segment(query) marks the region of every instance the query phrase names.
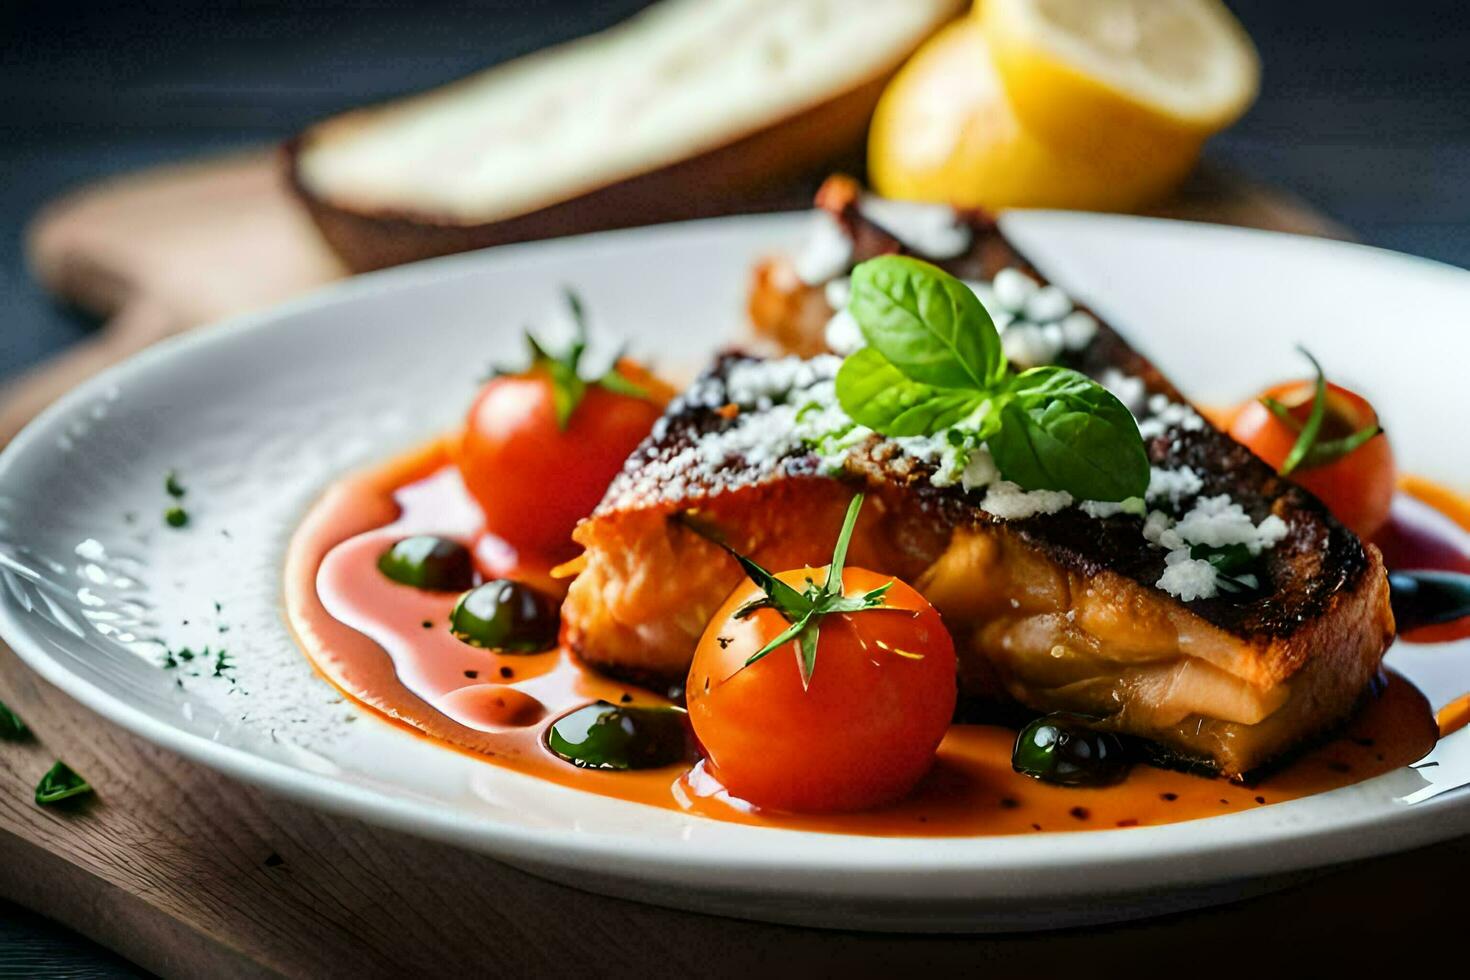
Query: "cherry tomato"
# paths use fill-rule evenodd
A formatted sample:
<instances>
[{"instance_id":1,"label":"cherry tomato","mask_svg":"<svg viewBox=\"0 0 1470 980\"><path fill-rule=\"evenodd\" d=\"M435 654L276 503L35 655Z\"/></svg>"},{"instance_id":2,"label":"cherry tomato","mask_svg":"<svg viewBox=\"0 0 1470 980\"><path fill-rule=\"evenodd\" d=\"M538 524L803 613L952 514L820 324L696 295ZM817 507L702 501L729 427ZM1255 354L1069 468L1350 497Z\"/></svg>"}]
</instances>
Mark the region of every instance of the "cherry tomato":
<instances>
[{"instance_id":1,"label":"cherry tomato","mask_svg":"<svg viewBox=\"0 0 1470 980\"><path fill-rule=\"evenodd\" d=\"M1316 495L1339 519L1361 537L1369 538L1386 522L1396 483L1394 458L1387 435L1379 434L1349 453L1322 464L1300 466L1288 477ZM1258 398L1239 406L1230 424L1229 434L1273 467L1280 469L1296 442L1299 433L1275 416ZM1341 439L1377 422L1376 412L1366 400L1350 390L1329 382L1327 386L1327 409L1318 441ZM1312 381L1303 380L1275 386L1262 395L1283 403L1300 425L1310 416L1314 387Z\"/></svg>"},{"instance_id":2,"label":"cherry tomato","mask_svg":"<svg viewBox=\"0 0 1470 980\"><path fill-rule=\"evenodd\" d=\"M822 618L815 665L807 688L803 688L797 643L788 643L747 667L746 660L790 625L777 611L765 607L741 619L733 613L764 594L751 582L738 587L712 619L697 648L686 688L690 721L706 755L708 769L732 795L763 808L799 812L857 810L882 805L906 795L930 767L952 717L956 699L956 659L951 638L933 607L909 585L895 581L884 598L891 609L829 614ZM890 577L849 567L843 575L843 594L856 596L892 581ZM801 569L776 576L800 590L811 580L824 582L826 570Z\"/></svg>"},{"instance_id":3,"label":"cherry tomato","mask_svg":"<svg viewBox=\"0 0 1470 980\"><path fill-rule=\"evenodd\" d=\"M650 399L614 392L590 382L563 430L557 423L553 383L547 370L537 367L523 374L498 377L486 383L472 405L455 457L467 488L483 510L486 530L519 551L550 561L566 560L576 553L570 535L578 520L589 515L622 465L657 420L670 395L668 387L635 364L620 360L617 372L650 393Z\"/></svg>"}]
</instances>

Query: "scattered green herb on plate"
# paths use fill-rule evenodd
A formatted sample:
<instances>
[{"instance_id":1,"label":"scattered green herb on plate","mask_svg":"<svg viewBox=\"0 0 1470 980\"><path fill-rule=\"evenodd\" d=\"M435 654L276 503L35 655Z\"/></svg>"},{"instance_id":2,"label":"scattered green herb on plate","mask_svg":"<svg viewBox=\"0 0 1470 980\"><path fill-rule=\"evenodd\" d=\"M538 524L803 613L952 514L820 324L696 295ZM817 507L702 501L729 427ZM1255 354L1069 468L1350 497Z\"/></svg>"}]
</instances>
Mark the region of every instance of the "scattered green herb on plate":
<instances>
[{"instance_id":1,"label":"scattered green herb on plate","mask_svg":"<svg viewBox=\"0 0 1470 980\"><path fill-rule=\"evenodd\" d=\"M166 509L164 513L164 519L166 524L173 528L183 528L189 523L189 516L186 510L180 506L175 505Z\"/></svg>"}]
</instances>

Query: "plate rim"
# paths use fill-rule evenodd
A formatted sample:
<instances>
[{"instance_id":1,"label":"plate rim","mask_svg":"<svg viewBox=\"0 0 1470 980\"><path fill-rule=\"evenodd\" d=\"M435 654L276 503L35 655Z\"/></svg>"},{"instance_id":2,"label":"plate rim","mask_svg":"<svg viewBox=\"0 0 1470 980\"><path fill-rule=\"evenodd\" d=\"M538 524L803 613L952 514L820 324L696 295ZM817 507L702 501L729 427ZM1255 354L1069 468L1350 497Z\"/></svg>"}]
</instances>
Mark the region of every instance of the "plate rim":
<instances>
[{"instance_id":1,"label":"plate rim","mask_svg":"<svg viewBox=\"0 0 1470 980\"><path fill-rule=\"evenodd\" d=\"M670 841L631 834L530 826L385 793L341 778L317 775L167 723L98 687L50 655L29 628L24 615L8 598L0 603L0 635L23 662L62 692L139 737L235 778L323 809L494 854L504 860L565 866L579 858L594 858L601 870L681 882L710 874L713 887L726 887L734 870L765 892L810 891L819 878L842 875L848 889L866 882L868 892L893 896L894 873L975 885L1007 881L1015 894L1052 894L1046 889L1069 883L1068 894L1093 892L1080 881L1086 874L1112 875L1110 890L1125 884L1165 886L1250 877L1270 871L1300 870L1411 847L1470 831L1470 795L1461 793L1383 814L1346 816L1326 828L1315 821L1246 831L1256 811L1205 818L1213 833L1199 833L1202 821L1108 831L1110 847L1096 847L1097 832L1042 832L1033 836L881 838L768 828L742 828L753 835L779 835L788 840L837 840L849 846L822 845L799 866L791 866L787 848L703 857ZM168 339L89 379L43 411L0 452L0 487L20 459L43 448L84 407L128 378L246 333L282 324L297 315L472 272L482 264L590 241L653 239L757 223L777 230L811 214L806 210L672 223L511 245L431 259L345 279L281 304L238 315ZM1161 218L1054 211L1006 214L1005 222L1073 220L1182 226L1207 236L1262 236L1312 249L1365 251L1470 280L1470 273L1449 264L1357 243ZM1272 805L1278 815L1304 800ZM1009 880L1019 872L1032 877L1024 882Z\"/></svg>"}]
</instances>

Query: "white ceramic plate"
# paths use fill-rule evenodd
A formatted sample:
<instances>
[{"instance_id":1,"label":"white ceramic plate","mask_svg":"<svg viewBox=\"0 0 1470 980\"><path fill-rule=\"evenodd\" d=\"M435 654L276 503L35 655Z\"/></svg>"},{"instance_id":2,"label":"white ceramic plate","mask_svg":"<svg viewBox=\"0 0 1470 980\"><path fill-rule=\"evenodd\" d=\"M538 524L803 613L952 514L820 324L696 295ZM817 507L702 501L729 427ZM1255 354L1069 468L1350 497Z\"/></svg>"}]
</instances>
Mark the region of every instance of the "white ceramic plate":
<instances>
[{"instance_id":1,"label":"white ceramic plate","mask_svg":"<svg viewBox=\"0 0 1470 980\"><path fill-rule=\"evenodd\" d=\"M376 461L456 422L485 364L519 350L519 330L551 309L563 283L577 287L600 324L667 366L692 368L743 331L743 287L752 258L800 239L805 217L786 215L692 223L505 248L364 276L284 307L165 343L75 391L30 427L0 456L0 633L44 677L108 718L183 755L314 805L469 847L579 887L699 910L805 924L875 929L986 930L1051 927L1134 915L1241 895L1297 872L1470 832L1470 791L1408 808L1394 799L1423 784L1410 769L1316 797L1202 821L1152 828L984 839L872 839L746 827L694 818L541 783L411 737L346 707L301 657L281 617L281 567L287 537L317 492L346 469ZM1470 355L1470 273L1358 246L1179 223L1063 213L1011 215L1005 226L1042 267L1113 320L1199 401L1227 402L1304 367L1292 345L1305 342L1342 381L1373 394L1406 468L1470 489L1464 374ZM1390 657L1439 705L1470 687L1470 648L1397 648ZM163 474L173 468L187 486L191 525L181 532L163 527ZM229 652L233 665L214 677L215 655L164 669L156 641Z\"/></svg>"}]
</instances>

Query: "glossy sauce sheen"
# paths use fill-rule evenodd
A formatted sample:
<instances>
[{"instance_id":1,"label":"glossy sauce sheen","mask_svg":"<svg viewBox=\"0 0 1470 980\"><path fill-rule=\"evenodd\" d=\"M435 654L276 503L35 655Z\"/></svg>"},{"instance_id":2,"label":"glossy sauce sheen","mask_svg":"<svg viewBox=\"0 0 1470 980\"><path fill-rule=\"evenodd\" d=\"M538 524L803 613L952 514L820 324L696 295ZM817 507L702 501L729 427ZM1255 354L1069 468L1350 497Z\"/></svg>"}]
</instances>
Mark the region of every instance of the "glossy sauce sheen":
<instances>
[{"instance_id":1,"label":"glossy sauce sheen","mask_svg":"<svg viewBox=\"0 0 1470 980\"><path fill-rule=\"evenodd\" d=\"M481 534L480 517L439 443L337 485L314 507L290 544L285 595L292 625L319 672L356 701L410 729L503 766L589 792L739 823L868 835L962 836L1099 829L1175 822L1254 808L1350 784L1414 762L1430 749L1437 731L1427 703L1412 685L1394 674L1339 737L1251 787L1139 765L1121 785L1098 789L1070 789L1045 785L1011 771L1012 730L990 725L952 725L934 768L910 797L886 809L854 814L807 816L762 812L729 797L699 764L638 772L580 770L553 756L543 745L544 730L556 718L593 700L660 705L664 699L599 675L562 649L531 655L504 655L468 646L451 636L446 622L457 595L425 592L389 581L375 566L380 553L401 537L428 532L474 544ZM545 570L532 570L526 579L546 584Z\"/></svg>"}]
</instances>

